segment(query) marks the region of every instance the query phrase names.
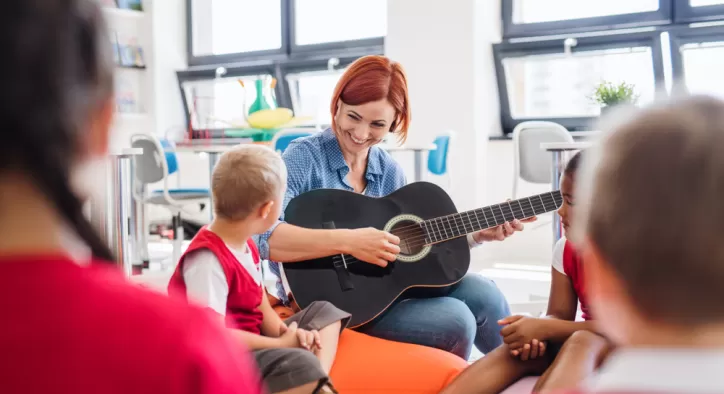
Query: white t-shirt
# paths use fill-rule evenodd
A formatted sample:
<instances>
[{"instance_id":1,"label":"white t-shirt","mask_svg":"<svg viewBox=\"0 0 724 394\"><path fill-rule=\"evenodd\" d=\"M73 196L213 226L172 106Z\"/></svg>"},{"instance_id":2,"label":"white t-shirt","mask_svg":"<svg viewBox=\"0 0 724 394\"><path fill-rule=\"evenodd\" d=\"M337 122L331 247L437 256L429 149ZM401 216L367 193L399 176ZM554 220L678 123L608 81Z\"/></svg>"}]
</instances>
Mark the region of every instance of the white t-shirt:
<instances>
[{"instance_id":1,"label":"white t-shirt","mask_svg":"<svg viewBox=\"0 0 724 394\"><path fill-rule=\"evenodd\" d=\"M209 249L200 249L189 254L184 260L183 275L188 299L195 303L210 308L221 315L225 316L227 301L229 290L227 279L219 261ZM226 246L251 276L257 284L261 286L262 280L262 274L255 263L252 255L247 245L242 251Z\"/></svg>"},{"instance_id":2,"label":"white t-shirt","mask_svg":"<svg viewBox=\"0 0 724 394\"><path fill-rule=\"evenodd\" d=\"M567 275L564 270L563 258L565 246L567 241L565 237L561 237L557 242L554 247L552 262L552 265L554 269L564 275Z\"/></svg>"}]
</instances>

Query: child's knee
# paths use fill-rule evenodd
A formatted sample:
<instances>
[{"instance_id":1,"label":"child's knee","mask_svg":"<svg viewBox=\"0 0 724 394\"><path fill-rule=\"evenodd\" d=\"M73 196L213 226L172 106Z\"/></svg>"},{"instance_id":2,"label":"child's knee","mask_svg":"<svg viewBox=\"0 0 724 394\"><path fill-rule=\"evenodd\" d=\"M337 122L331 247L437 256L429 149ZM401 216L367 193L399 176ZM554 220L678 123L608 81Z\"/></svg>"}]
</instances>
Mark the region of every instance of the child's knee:
<instances>
[{"instance_id":1,"label":"child's knee","mask_svg":"<svg viewBox=\"0 0 724 394\"><path fill-rule=\"evenodd\" d=\"M605 348L607 345L606 339L599 335L590 331L581 330L573 333L564 344L562 351L567 348L572 349L593 350Z\"/></svg>"}]
</instances>

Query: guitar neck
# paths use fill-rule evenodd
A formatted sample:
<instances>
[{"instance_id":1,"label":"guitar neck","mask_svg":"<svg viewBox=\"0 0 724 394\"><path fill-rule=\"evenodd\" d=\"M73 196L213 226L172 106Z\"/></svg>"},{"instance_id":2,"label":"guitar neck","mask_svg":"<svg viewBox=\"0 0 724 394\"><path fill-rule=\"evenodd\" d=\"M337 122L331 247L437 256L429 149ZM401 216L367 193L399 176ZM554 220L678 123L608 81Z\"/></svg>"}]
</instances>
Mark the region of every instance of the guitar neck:
<instances>
[{"instance_id":1,"label":"guitar neck","mask_svg":"<svg viewBox=\"0 0 724 394\"><path fill-rule=\"evenodd\" d=\"M556 210L562 205L563 199L559 190L545 193L472 210L427 220L420 223L425 232L425 240L427 244L437 243L456 238L475 232L497 226L515 219L521 220Z\"/></svg>"}]
</instances>

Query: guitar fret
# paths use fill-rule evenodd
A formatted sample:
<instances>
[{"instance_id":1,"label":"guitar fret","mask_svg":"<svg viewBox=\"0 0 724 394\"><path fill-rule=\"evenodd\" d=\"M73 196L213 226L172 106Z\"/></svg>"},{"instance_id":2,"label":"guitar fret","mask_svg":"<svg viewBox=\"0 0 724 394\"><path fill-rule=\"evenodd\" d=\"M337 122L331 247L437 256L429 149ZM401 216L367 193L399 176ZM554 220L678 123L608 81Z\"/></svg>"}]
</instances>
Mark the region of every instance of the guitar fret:
<instances>
[{"instance_id":1,"label":"guitar fret","mask_svg":"<svg viewBox=\"0 0 724 394\"><path fill-rule=\"evenodd\" d=\"M452 224L451 224L449 216L446 216L445 218L448 224L449 229L450 227L450 232L453 236L454 237L456 236L455 232L455 228L453 228Z\"/></svg>"},{"instance_id":2,"label":"guitar fret","mask_svg":"<svg viewBox=\"0 0 724 394\"><path fill-rule=\"evenodd\" d=\"M497 205L497 206L503 217L503 222L504 224L507 220L500 204Z\"/></svg>"},{"instance_id":3,"label":"guitar fret","mask_svg":"<svg viewBox=\"0 0 724 394\"><path fill-rule=\"evenodd\" d=\"M490 228L491 227L489 223L485 214L484 209L480 209L486 223L486 228Z\"/></svg>"},{"instance_id":4,"label":"guitar fret","mask_svg":"<svg viewBox=\"0 0 724 394\"><path fill-rule=\"evenodd\" d=\"M527 198L529 204L534 215L537 215L537 212L535 210L534 206L533 206L530 198Z\"/></svg>"},{"instance_id":5,"label":"guitar fret","mask_svg":"<svg viewBox=\"0 0 724 394\"><path fill-rule=\"evenodd\" d=\"M439 234L440 238L442 236L442 232L441 232L439 227L437 223L438 218L436 218L432 221L433 223L437 229L437 233L435 234Z\"/></svg>"},{"instance_id":6,"label":"guitar fret","mask_svg":"<svg viewBox=\"0 0 724 394\"><path fill-rule=\"evenodd\" d=\"M491 207L488 207L488 211L489 210L492 217L494 221L496 226L499 225L498 221ZM483 212L485 213L485 208L483 208Z\"/></svg>"},{"instance_id":7,"label":"guitar fret","mask_svg":"<svg viewBox=\"0 0 724 394\"><path fill-rule=\"evenodd\" d=\"M472 211L478 224L478 230L482 230L483 228L477 214L477 210L474 210Z\"/></svg>"},{"instance_id":8,"label":"guitar fret","mask_svg":"<svg viewBox=\"0 0 724 394\"><path fill-rule=\"evenodd\" d=\"M513 210L511 205L509 201L507 202L512 215L514 219L518 219L517 218L514 211Z\"/></svg>"},{"instance_id":9,"label":"guitar fret","mask_svg":"<svg viewBox=\"0 0 724 394\"><path fill-rule=\"evenodd\" d=\"M516 202L517 202L520 209L523 215L523 219L529 217L525 212L520 202L520 200L516 200Z\"/></svg>"},{"instance_id":10,"label":"guitar fret","mask_svg":"<svg viewBox=\"0 0 724 394\"><path fill-rule=\"evenodd\" d=\"M539 198L543 207L543 212L547 211L546 210L545 204L541 196L542 195L538 195Z\"/></svg>"},{"instance_id":11,"label":"guitar fret","mask_svg":"<svg viewBox=\"0 0 724 394\"><path fill-rule=\"evenodd\" d=\"M426 244L428 244L432 243L432 238L427 227L427 223L426 221L422 221L421 223L423 230L425 234L425 240Z\"/></svg>"},{"instance_id":12,"label":"guitar fret","mask_svg":"<svg viewBox=\"0 0 724 394\"><path fill-rule=\"evenodd\" d=\"M448 233L447 229L444 222L444 217L439 219L446 238L450 238L449 234Z\"/></svg>"}]
</instances>

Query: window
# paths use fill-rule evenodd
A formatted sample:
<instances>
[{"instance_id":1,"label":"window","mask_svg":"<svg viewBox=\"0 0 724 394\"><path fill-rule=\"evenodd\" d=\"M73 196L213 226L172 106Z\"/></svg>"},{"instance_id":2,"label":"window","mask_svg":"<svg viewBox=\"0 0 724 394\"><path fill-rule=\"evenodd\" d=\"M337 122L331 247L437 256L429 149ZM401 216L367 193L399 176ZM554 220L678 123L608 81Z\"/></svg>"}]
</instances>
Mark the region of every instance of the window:
<instances>
[{"instance_id":1,"label":"window","mask_svg":"<svg viewBox=\"0 0 724 394\"><path fill-rule=\"evenodd\" d=\"M670 32L674 76L679 87L690 93L699 94L707 94L724 98L724 80L721 76L724 65L724 27L720 26L713 27L693 28L684 28Z\"/></svg>"},{"instance_id":2,"label":"window","mask_svg":"<svg viewBox=\"0 0 724 394\"><path fill-rule=\"evenodd\" d=\"M333 71L315 71L287 74L287 78L294 112L299 117L305 118L304 124L320 126L326 126L331 124L331 119L330 108L332 96L337 83L344 70L335 70Z\"/></svg>"},{"instance_id":3,"label":"window","mask_svg":"<svg viewBox=\"0 0 724 394\"><path fill-rule=\"evenodd\" d=\"M283 47L282 32L282 0L266 0L262 1L248 0L190 0L190 61L199 58L238 54L250 54L262 52L281 52Z\"/></svg>"},{"instance_id":4,"label":"window","mask_svg":"<svg viewBox=\"0 0 724 394\"><path fill-rule=\"evenodd\" d=\"M675 3L675 20L679 23L700 22L724 19L724 0L677 0Z\"/></svg>"},{"instance_id":5,"label":"window","mask_svg":"<svg viewBox=\"0 0 724 394\"><path fill-rule=\"evenodd\" d=\"M659 0L638 0L634 1L628 0L587 1L575 0L513 0L513 22L517 24L547 22L626 14L656 11L659 9Z\"/></svg>"},{"instance_id":6,"label":"window","mask_svg":"<svg viewBox=\"0 0 724 394\"><path fill-rule=\"evenodd\" d=\"M719 5L724 4L724 0L689 0L690 6L693 7L710 6L715 5Z\"/></svg>"},{"instance_id":7,"label":"window","mask_svg":"<svg viewBox=\"0 0 724 394\"><path fill-rule=\"evenodd\" d=\"M387 10L387 0L297 0L293 2L294 38L294 45L299 46L346 42L351 41L380 38L386 36Z\"/></svg>"},{"instance_id":8,"label":"window","mask_svg":"<svg viewBox=\"0 0 724 394\"><path fill-rule=\"evenodd\" d=\"M512 131L516 124L525 120L542 119L556 121L569 128L580 129L588 127L591 120L600 114L600 108L590 98L596 85L603 81L633 83L639 96L639 104L653 101L657 90L664 83L660 41L657 34L642 33L632 35L578 38L578 44L567 53L564 49L563 40L552 40L518 43L499 44L495 46L496 66L501 97L501 108L503 125L506 132Z\"/></svg>"},{"instance_id":9,"label":"window","mask_svg":"<svg viewBox=\"0 0 724 394\"><path fill-rule=\"evenodd\" d=\"M600 107L589 99L596 85L602 81L633 83L641 96L640 102L651 102L654 94L654 78L651 49L646 47L626 48L579 52L569 55L560 54L513 57L503 60L509 96L511 116L517 118L593 117L599 115Z\"/></svg>"},{"instance_id":10,"label":"window","mask_svg":"<svg viewBox=\"0 0 724 394\"><path fill-rule=\"evenodd\" d=\"M668 23L672 20L671 13L671 5L673 0L611 0L601 1L579 0L502 0L504 37L518 37L542 35L552 35L565 33L601 30L610 30L616 28L628 28Z\"/></svg>"},{"instance_id":11,"label":"window","mask_svg":"<svg viewBox=\"0 0 724 394\"><path fill-rule=\"evenodd\" d=\"M248 107L258 98L255 86L258 80L262 81L264 86L269 86L272 76L268 74L251 75L182 82L182 86L189 115L191 126L194 130L223 129L238 127L246 123L245 116L248 112ZM264 97L269 102L276 102L276 93L272 90L264 89Z\"/></svg>"}]
</instances>

